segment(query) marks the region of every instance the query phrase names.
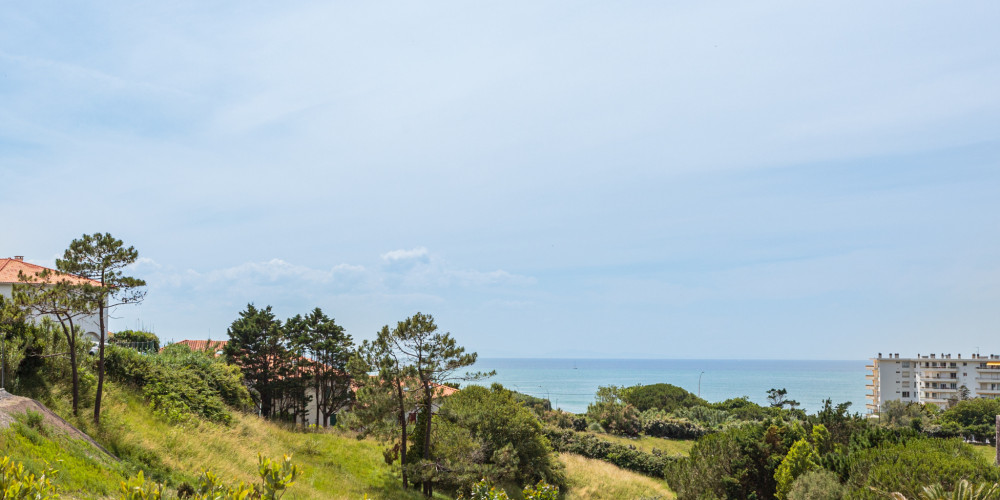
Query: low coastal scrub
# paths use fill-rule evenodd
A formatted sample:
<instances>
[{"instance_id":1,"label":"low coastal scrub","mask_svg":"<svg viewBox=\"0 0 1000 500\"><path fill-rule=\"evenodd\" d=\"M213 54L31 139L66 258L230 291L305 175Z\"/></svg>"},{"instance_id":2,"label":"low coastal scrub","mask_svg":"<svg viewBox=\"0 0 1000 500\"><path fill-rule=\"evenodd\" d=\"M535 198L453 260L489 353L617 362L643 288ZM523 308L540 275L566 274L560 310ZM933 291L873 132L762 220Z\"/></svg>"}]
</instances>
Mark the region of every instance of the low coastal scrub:
<instances>
[{"instance_id":1,"label":"low coastal scrub","mask_svg":"<svg viewBox=\"0 0 1000 500\"><path fill-rule=\"evenodd\" d=\"M244 412L253 407L253 401L243 383L238 369L215 358L212 354L192 351L185 345L176 344L167 347L158 355L143 354L133 349L111 345L106 348L105 366L110 379L142 391L143 395L159 413L176 422L182 422L196 416L215 422L230 423L232 419L231 408Z\"/></svg>"},{"instance_id":2,"label":"low coastal scrub","mask_svg":"<svg viewBox=\"0 0 1000 500\"><path fill-rule=\"evenodd\" d=\"M649 453L639 450L635 447L608 441L590 433L547 427L546 434L554 449L562 453L571 453L585 457L603 460L619 467L653 477L663 478L665 466L678 458L660 453Z\"/></svg>"}]
</instances>

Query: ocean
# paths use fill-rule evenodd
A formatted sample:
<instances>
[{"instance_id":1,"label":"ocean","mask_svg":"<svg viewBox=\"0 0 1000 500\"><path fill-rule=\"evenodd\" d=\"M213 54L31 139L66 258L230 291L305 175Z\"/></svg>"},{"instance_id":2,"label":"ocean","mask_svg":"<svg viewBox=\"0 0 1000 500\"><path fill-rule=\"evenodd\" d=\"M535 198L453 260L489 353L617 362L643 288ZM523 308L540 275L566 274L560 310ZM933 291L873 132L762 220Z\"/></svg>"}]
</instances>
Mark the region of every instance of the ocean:
<instances>
[{"instance_id":1,"label":"ocean","mask_svg":"<svg viewBox=\"0 0 1000 500\"><path fill-rule=\"evenodd\" d=\"M488 386L496 381L508 388L537 397L550 399L554 406L573 413L583 413L593 400L597 387L610 385L627 386L639 384L668 383L681 387L695 394L699 394L699 376L701 397L711 402L744 396L759 404L767 404L767 390L787 388L789 398L797 401L809 414L821 409L823 400L830 398L834 403L851 402L850 412L865 413L866 360L853 361L831 360L719 360L591 359L487 358L481 358L471 369L475 371L496 371L496 376L473 383Z\"/></svg>"}]
</instances>

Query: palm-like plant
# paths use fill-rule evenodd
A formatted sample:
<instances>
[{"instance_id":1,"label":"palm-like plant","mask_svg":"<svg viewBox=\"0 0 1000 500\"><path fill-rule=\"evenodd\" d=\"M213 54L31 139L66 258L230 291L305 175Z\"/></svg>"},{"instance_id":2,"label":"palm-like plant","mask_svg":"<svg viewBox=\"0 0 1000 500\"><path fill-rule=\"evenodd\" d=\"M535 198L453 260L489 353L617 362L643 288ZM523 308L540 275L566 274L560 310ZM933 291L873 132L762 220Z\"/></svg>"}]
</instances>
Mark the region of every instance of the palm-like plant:
<instances>
[{"instance_id":1,"label":"palm-like plant","mask_svg":"<svg viewBox=\"0 0 1000 500\"><path fill-rule=\"evenodd\" d=\"M972 485L968 480L963 479L958 482L953 490L949 492L940 484L933 485L924 487L922 492L919 497L919 500L1000 500L1000 484L994 483L982 483L976 486ZM894 500L907 500L904 494L898 492L890 493L890 497Z\"/></svg>"}]
</instances>

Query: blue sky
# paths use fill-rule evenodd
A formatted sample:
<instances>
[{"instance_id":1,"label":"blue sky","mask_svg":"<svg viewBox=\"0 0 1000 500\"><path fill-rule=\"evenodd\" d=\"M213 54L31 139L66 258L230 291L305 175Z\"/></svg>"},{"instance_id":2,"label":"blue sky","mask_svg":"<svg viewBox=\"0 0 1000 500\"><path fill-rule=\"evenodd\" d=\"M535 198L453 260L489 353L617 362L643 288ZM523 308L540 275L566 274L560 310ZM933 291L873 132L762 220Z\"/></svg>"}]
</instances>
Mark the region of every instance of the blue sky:
<instances>
[{"instance_id":1,"label":"blue sky","mask_svg":"<svg viewBox=\"0 0 1000 500\"><path fill-rule=\"evenodd\" d=\"M166 339L220 337L246 303L271 304L282 318L320 306L359 339L418 311L435 315L439 325L482 356L859 359L881 352L1000 352L1000 31L1000 2L696 2L302 2L170 2L154 6L122 2L21 2L0 8L0 212L5 222L0 253L50 265L75 236L105 230L135 246L143 258L133 271L151 284L144 305L118 311L112 329L146 326Z\"/></svg>"}]
</instances>

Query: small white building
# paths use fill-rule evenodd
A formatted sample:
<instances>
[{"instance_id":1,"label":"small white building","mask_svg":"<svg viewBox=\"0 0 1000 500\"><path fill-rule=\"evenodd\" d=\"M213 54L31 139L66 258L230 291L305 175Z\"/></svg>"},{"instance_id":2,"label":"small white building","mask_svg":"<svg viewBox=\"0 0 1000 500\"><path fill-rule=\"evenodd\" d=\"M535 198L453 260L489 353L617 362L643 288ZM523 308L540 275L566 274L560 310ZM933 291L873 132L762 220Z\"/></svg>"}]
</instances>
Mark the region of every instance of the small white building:
<instances>
[{"instance_id":1,"label":"small white building","mask_svg":"<svg viewBox=\"0 0 1000 500\"><path fill-rule=\"evenodd\" d=\"M17 256L10 258L0 258L0 294L6 299L11 299L14 285L21 283L18 278L20 272L30 276L34 276L46 270L54 273L58 271L24 261L23 256ZM73 323L79 326L85 337L96 343L100 338L100 324L98 312L81 318ZM81 284L88 283L95 286L100 286L99 282L72 275L60 274L56 279L67 280ZM107 311L105 311L105 325L109 325Z\"/></svg>"},{"instance_id":2,"label":"small white building","mask_svg":"<svg viewBox=\"0 0 1000 500\"><path fill-rule=\"evenodd\" d=\"M877 358L871 358L872 364L866 366L867 372L867 403L866 408L869 413L878 413L884 403L888 401L931 403L945 407L958 398L964 387L968 390L968 398L1000 398L1000 355L981 355L975 354L968 358L962 358L961 353L954 357L950 354L939 354L920 355L910 358L901 358L899 353L890 353L887 357L878 352Z\"/></svg>"}]
</instances>

